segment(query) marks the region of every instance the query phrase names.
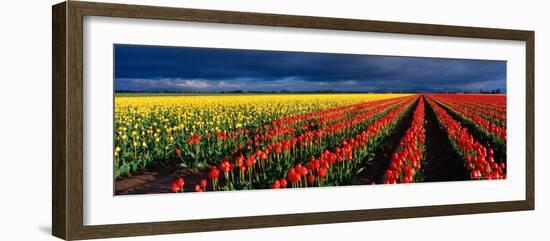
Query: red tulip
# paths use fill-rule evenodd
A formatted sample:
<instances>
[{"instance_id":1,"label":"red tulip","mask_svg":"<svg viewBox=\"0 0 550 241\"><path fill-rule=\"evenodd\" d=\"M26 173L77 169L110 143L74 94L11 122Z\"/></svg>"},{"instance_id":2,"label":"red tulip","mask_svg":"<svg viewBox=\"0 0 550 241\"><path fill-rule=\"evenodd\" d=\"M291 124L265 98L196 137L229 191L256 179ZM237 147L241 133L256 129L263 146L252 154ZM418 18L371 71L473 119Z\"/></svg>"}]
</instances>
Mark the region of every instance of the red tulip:
<instances>
[{"instance_id":1,"label":"red tulip","mask_svg":"<svg viewBox=\"0 0 550 241\"><path fill-rule=\"evenodd\" d=\"M303 177L304 176L308 174L308 169L306 167L302 167L300 171L300 173Z\"/></svg>"},{"instance_id":2,"label":"red tulip","mask_svg":"<svg viewBox=\"0 0 550 241\"><path fill-rule=\"evenodd\" d=\"M176 193L181 190L181 186L179 186L177 182L172 182L171 187L172 192Z\"/></svg>"},{"instance_id":3,"label":"red tulip","mask_svg":"<svg viewBox=\"0 0 550 241\"><path fill-rule=\"evenodd\" d=\"M189 143L187 144L194 145L198 145L200 141L200 135L195 134L195 135L189 138L187 142ZM197 137L198 135L198 139Z\"/></svg>"},{"instance_id":4,"label":"red tulip","mask_svg":"<svg viewBox=\"0 0 550 241\"><path fill-rule=\"evenodd\" d=\"M255 157L254 155L250 155L246 160L245 163L246 167L250 167L253 166L256 160L255 161Z\"/></svg>"},{"instance_id":5,"label":"red tulip","mask_svg":"<svg viewBox=\"0 0 550 241\"><path fill-rule=\"evenodd\" d=\"M177 147L176 147L174 151L174 153L178 158L181 154L181 148Z\"/></svg>"},{"instance_id":6,"label":"red tulip","mask_svg":"<svg viewBox=\"0 0 550 241\"><path fill-rule=\"evenodd\" d=\"M310 184L314 183L315 179L314 175L310 174L308 177L308 181Z\"/></svg>"},{"instance_id":7,"label":"red tulip","mask_svg":"<svg viewBox=\"0 0 550 241\"><path fill-rule=\"evenodd\" d=\"M281 186L279 180L275 180L273 184L272 183L272 188L275 189L279 189Z\"/></svg>"},{"instance_id":8,"label":"red tulip","mask_svg":"<svg viewBox=\"0 0 550 241\"><path fill-rule=\"evenodd\" d=\"M324 168L319 168L318 171L318 175L321 179L322 178L326 176L326 169Z\"/></svg>"},{"instance_id":9,"label":"red tulip","mask_svg":"<svg viewBox=\"0 0 550 241\"><path fill-rule=\"evenodd\" d=\"M301 179L299 174L298 174L294 168L291 168L288 173L288 178L291 182L295 183L296 182L300 182Z\"/></svg>"},{"instance_id":10,"label":"red tulip","mask_svg":"<svg viewBox=\"0 0 550 241\"><path fill-rule=\"evenodd\" d=\"M224 173L228 173L232 168L231 165L227 160L223 160L221 164L220 165L220 171L221 169Z\"/></svg>"},{"instance_id":11,"label":"red tulip","mask_svg":"<svg viewBox=\"0 0 550 241\"><path fill-rule=\"evenodd\" d=\"M395 170L398 168L397 163L393 161L392 161L390 165L390 169Z\"/></svg>"},{"instance_id":12,"label":"red tulip","mask_svg":"<svg viewBox=\"0 0 550 241\"><path fill-rule=\"evenodd\" d=\"M219 175L219 170L215 167L217 166L212 166L211 171L209 173L208 178L212 180L214 180L218 179Z\"/></svg>"},{"instance_id":13,"label":"red tulip","mask_svg":"<svg viewBox=\"0 0 550 241\"><path fill-rule=\"evenodd\" d=\"M177 184L180 188L184 186L185 184L185 182L183 178L178 178L176 181Z\"/></svg>"},{"instance_id":14,"label":"red tulip","mask_svg":"<svg viewBox=\"0 0 550 241\"><path fill-rule=\"evenodd\" d=\"M287 184L288 184L285 178L281 178L279 181L281 189L282 188L286 188Z\"/></svg>"}]
</instances>

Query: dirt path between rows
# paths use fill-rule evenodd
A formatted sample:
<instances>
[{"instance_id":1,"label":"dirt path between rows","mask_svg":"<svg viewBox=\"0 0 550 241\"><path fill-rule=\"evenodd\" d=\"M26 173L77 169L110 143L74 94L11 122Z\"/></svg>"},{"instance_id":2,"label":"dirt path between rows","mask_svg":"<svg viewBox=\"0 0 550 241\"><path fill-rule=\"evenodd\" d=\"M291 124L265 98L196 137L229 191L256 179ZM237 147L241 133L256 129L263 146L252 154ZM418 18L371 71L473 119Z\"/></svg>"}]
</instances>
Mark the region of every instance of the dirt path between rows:
<instances>
[{"instance_id":1,"label":"dirt path between rows","mask_svg":"<svg viewBox=\"0 0 550 241\"><path fill-rule=\"evenodd\" d=\"M423 161L424 177L424 182L449 181L468 180L468 174L461 158L453 149L451 142L449 140L445 131L440 128L433 108L425 101L426 106L425 111L426 127L425 160Z\"/></svg>"},{"instance_id":2,"label":"dirt path between rows","mask_svg":"<svg viewBox=\"0 0 550 241\"><path fill-rule=\"evenodd\" d=\"M145 170L129 177L119 178L115 181L115 195L142 194L167 193L171 193L171 183L179 176L185 177L185 184L184 188L186 192L194 191L195 185L200 183L200 180L207 177L207 170L200 170L196 173L181 168L174 164L169 166L159 168L151 170ZM209 188L210 184L206 187Z\"/></svg>"}]
</instances>

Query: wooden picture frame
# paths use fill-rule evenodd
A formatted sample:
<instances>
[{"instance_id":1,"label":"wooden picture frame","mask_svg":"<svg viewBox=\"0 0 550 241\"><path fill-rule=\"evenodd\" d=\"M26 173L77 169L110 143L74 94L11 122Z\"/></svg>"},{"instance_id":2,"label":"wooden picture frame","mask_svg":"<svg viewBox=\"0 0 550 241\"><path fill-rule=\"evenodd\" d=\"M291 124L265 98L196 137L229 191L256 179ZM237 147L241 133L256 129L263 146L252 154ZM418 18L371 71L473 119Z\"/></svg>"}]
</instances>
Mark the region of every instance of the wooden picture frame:
<instances>
[{"instance_id":1,"label":"wooden picture frame","mask_svg":"<svg viewBox=\"0 0 550 241\"><path fill-rule=\"evenodd\" d=\"M53 64L52 71L53 93L52 186L52 231L54 236L68 240L163 234L288 226L421 217L528 210L534 210L534 38L534 32L530 31L422 24L333 18L283 15L159 7L71 1L67 1L53 6L52 24L53 28L52 54ZM83 225L83 70L83 16L102 16L122 18L132 18L270 26L407 34L524 41L526 45L525 53L526 67L526 154L525 158L526 172L526 200L483 203L361 210L280 215L276 215L144 223L89 226Z\"/></svg>"}]
</instances>

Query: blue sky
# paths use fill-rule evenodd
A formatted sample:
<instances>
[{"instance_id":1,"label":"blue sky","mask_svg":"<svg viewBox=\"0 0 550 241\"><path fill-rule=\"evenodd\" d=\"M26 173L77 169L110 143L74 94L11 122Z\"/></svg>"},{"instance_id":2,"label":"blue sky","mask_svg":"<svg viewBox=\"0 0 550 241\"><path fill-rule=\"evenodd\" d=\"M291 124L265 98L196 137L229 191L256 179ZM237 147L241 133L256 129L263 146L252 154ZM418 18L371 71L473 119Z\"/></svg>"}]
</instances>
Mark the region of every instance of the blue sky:
<instances>
[{"instance_id":1,"label":"blue sky","mask_svg":"<svg viewBox=\"0 0 550 241\"><path fill-rule=\"evenodd\" d=\"M285 91L302 92L331 90L359 92L392 90L425 92L462 90L473 91L499 89L504 92L506 88L506 61L428 58L341 54L229 49L175 47L124 45L115 45L115 90L120 91L153 91L214 92L239 90L248 91Z\"/></svg>"}]
</instances>

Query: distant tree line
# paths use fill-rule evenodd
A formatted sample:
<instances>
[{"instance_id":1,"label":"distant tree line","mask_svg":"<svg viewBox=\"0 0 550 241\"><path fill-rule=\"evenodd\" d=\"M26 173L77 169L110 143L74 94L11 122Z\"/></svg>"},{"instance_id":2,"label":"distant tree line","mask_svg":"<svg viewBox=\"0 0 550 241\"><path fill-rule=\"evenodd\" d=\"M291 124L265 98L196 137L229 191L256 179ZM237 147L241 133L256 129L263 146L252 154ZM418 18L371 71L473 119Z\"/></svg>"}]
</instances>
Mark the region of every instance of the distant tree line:
<instances>
[{"instance_id":1,"label":"distant tree line","mask_svg":"<svg viewBox=\"0 0 550 241\"><path fill-rule=\"evenodd\" d=\"M143 91L129 90L115 90L116 93L168 93L172 94L177 93L191 93L195 94L206 93L252 93L260 94L265 93L265 94L290 93L332 93L337 94L342 93L454 93L452 94L462 93L466 94L470 93L493 94L499 94L503 93L499 87L498 89L486 90L480 89L479 92L474 91L460 90L417 90L413 89L405 90L383 89L370 91L348 91L326 90L304 91L292 91L288 90L270 91L238 90L222 91L188 91L166 90Z\"/></svg>"}]
</instances>

